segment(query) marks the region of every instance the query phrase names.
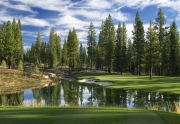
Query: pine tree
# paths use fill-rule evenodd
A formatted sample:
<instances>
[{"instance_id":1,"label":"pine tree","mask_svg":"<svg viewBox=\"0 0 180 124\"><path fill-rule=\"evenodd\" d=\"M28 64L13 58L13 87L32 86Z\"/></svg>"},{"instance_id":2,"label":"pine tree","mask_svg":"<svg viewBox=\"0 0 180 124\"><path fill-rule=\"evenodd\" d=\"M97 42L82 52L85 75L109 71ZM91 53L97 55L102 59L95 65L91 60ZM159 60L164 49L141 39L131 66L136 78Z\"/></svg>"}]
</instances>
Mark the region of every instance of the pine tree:
<instances>
[{"instance_id":1,"label":"pine tree","mask_svg":"<svg viewBox=\"0 0 180 124\"><path fill-rule=\"evenodd\" d=\"M94 63L95 61L95 48L96 42L96 38L95 34L96 36L96 31L95 31L93 23L91 21L89 28L87 39L87 50L89 61L91 67L92 69L92 65L96 64Z\"/></svg>"},{"instance_id":2,"label":"pine tree","mask_svg":"<svg viewBox=\"0 0 180 124\"><path fill-rule=\"evenodd\" d=\"M5 46L4 50L6 61L7 59L8 68L10 68L12 64L14 52L14 41L13 43L14 39L14 34L12 28L11 22L9 21L8 20L6 27L5 25L6 30L5 41Z\"/></svg>"},{"instance_id":3,"label":"pine tree","mask_svg":"<svg viewBox=\"0 0 180 124\"><path fill-rule=\"evenodd\" d=\"M56 45L56 41L55 32L53 28L51 28L50 33L50 39L49 43L50 47L49 45L50 49L49 53L50 52L49 54L50 58L49 63L50 61L49 66L51 68L57 65L58 61L57 54Z\"/></svg>"},{"instance_id":4,"label":"pine tree","mask_svg":"<svg viewBox=\"0 0 180 124\"><path fill-rule=\"evenodd\" d=\"M99 43L98 41L96 48L96 68L98 69L102 69L102 58L100 48Z\"/></svg>"},{"instance_id":5,"label":"pine tree","mask_svg":"<svg viewBox=\"0 0 180 124\"><path fill-rule=\"evenodd\" d=\"M161 71L162 69L161 73L162 71L161 75L170 75L170 69L169 71L170 67L170 62L169 64L170 60L170 43L169 36L169 32L166 28L165 32L164 41L162 48L162 55L161 53L162 57L161 56L162 60L160 62L162 61L161 66L162 64L162 68Z\"/></svg>"},{"instance_id":6,"label":"pine tree","mask_svg":"<svg viewBox=\"0 0 180 124\"><path fill-rule=\"evenodd\" d=\"M141 74L143 67L144 62L143 58L144 54L144 44L145 46L144 31L143 22L141 21L139 13L137 11L135 19L134 30L132 31L133 35L133 45L135 46L133 46L135 50L136 58L135 56L136 60L136 66L135 64L136 70L136 74L139 75Z\"/></svg>"},{"instance_id":7,"label":"pine tree","mask_svg":"<svg viewBox=\"0 0 180 124\"><path fill-rule=\"evenodd\" d=\"M170 35L169 39L170 37L169 41L170 39L170 75L173 76L178 76L179 74L180 65L179 67L180 60L179 62L180 55L179 52L179 33L177 29L176 23L174 20L171 25L169 35Z\"/></svg>"},{"instance_id":8,"label":"pine tree","mask_svg":"<svg viewBox=\"0 0 180 124\"><path fill-rule=\"evenodd\" d=\"M67 54L68 52L67 56L68 54L69 66L70 68L74 69L75 65L76 65L76 61L74 60L77 60L78 54L78 40L75 28L74 27L72 32L70 29L68 36L67 43Z\"/></svg>"},{"instance_id":9,"label":"pine tree","mask_svg":"<svg viewBox=\"0 0 180 124\"><path fill-rule=\"evenodd\" d=\"M121 73L122 75L123 67L123 60L122 62L123 58L122 50L123 42L123 33L122 29L123 31L122 26L119 22L117 31L116 36L116 41L115 50L115 54L114 58L115 56L114 61L114 70Z\"/></svg>"},{"instance_id":10,"label":"pine tree","mask_svg":"<svg viewBox=\"0 0 180 124\"><path fill-rule=\"evenodd\" d=\"M61 62L63 66L68 64L67 61L68 63L67 56L67 42L65 38L64 41L64 42L62 50L62 58Z\"/></svg>"},{"instance_id":11,"label":"pine tree","mask_svg":"<svg viewBox=\"0 0 180 124\"><path fill-rule=\"evenodd\" d=\"M73 52L74 50L74 54L73 57L74 55L74 60L76 60L77 60L78 56L78 49L79 43L78 39L75 28L74 27L72 32L73 36L74 49ZM76 65L77 67L77 62L75 61L73 63L73 69Z\"/></svg>"},{"instance_id":12,"label":"pine tree","mask_svg":"<svg viewBox=\"0 0 180 124\"><path fill-rule=\"evenodd\" d=\"M24 54L24 64L26 62L31 63L31 51L32 50L28 49L27 50Z\"/></svg>"},{"instance_id":13,"label":"pine tree","mask_svg":"<svg viewBox=\"0 0 180 124\"><path fill-rule=\"evenodd\" d=\"M79 54L79 61L80 59L79 63L82 68L82 64L84 64L83 61L83 48L82 43L80 43Z\"/></svg>"},{"instance_id":14,"label":"pine tree","mask_svg":"<svg viewBox=\"0 0 180 124\"><path fill-rule=\"evenodd\" d=\"M84 45L83 50L82 54L83 52L82 56L83 60L82 58L84 64L87 64L87 53L86 55L87 51L86 53L86 47Z\"/></svg>"},{"instance_id":15,"label":"pine tree","mask_svg":"<svg viewBox=\"0 0 180 124\"><path fill-rule=\"evenodd\" d=\"M40 62L43 62L41 63L45 64L49 61L46 59L48 59L47 46L46 42L43 42L42 40L40 47Z\"/></svg>"},{"instance_id":16,"label":"pine tree","mask_svg":"<svg viewBox=\"0 0 180 124\"><path fill-rule=\"evenodd\" d=\"M3 27L4 26L0 25L0 63L3 59L4 49L4 42L3 44L4 40L4 34Z\"/></svg>"},{"instance_id":17,"label":"pine tree","mask_svg":"<svg viewBox=\"0 0 180 124\"><path fill-rule=\"evenodd\" d=\"M127 36L126 32L127 32L125 23L123 23L122 30L122 58L123 56L122 63L123 67L122 67L124 72L125 71L127 70L127 48L126 44L127 40Z\"/></svg>"},{"instance_id":18,"label":"pine tree","mask_svg":"<svg viewBox=\"0 0 180 124\"><path fill-rule=\"evenodd\" d=\"M37 60L36 49L36 45L34 44L31 45L30 56L30 62L34 64L34 65L37 64Z\"/></svg>"},{"instance_id":19,"label":"pine tree","mask_svg":"<svg viewBox=\"0 0 180 124\"><path fill-rule=\"evenodd\" d=\"M55 39L56 49L57 60L57 64L59 64L60 66L61 62L61 42L60 35L59 37L56 33L55 35Z\"/></svg>"},{"instance_id":20,"label":"pine tree","mask_svg":"<svg viewBox=\"0 0 180 124\"><path fill-rule=\"evenodd\" d=\"M40 52L41 54L41 47L42 41L41 37L40 32L39 30L37 36L36 41L36 45L35 43L36 47L35 53L36 51L35 55L38 56L35 58L37 58L36 62L38 62L35 64L39 65L41 62L40 56L41 58L40 54L41 56Z\"/></svg>"},{"instance_id":21,"label":"pine tree","mask_svg":"<svg viewBox=\"0 0 180 124\"><path fill-rule=\"evenodd\" d=\"M160 46L156 32L156 31L152 22L153 21L150 21L150 25L147 32L146 39L147 37L146 50L146 63L148 67L147 68L149 69L150 79L151 81L152 77L152 72L154 67L160 67L161 53L159 50L160 48Z\"/></svg>"},{"instance_id":22,"label":"pine tree","mask_svg":"<svg viewBox=\"0 0 180 124\"><path fill-rule=\"evenodd\" d=\"M161 53L162 57L161 64L163 66L160 66L158 72L159 70L159 75L163 75L163 73L166 69L166 65L167 63L166 59L167 55L168 52L164 49L167 49L163 46L166 44L165 41L165 33L166 27L165 29L166 20L163 12L161 8L159 8L158 15L157 19L156 17L156 23L155 21L157 31L158 39L159 39L160 49L159 49Z\"/></svg>"},{"instance_id":23,"label":"pine tree","mask_svg":"<svg viewBox=\"0 0 180 124\"><path fill-rule=\"evenodd\" d=\"M105 61L108 68L109 74L113 68L114 55L115 43L115 32L113 20L112 19L110 14L107 19L106 17L106 19L104 25L104 33L105 47L106 51L105 52L105 60L107 61Z\"/></svg>"},{"instance_id":24,"label":"pine tree","mask_svg":"<svg viewBox=\"0 0 180 124\"><path fill-rule=\"evenodd\" d=\"M20 21L19 19L17 24L15 19L14 18L12 24L9 20L7 23L5 21L1 27L0 25L0 51L1 55L0 56L0 60L6 60L7 63L9 68L11 67L15 68L18 64L18 62L20 59L23 60L24 53L23 48L22 37L20 26ZM21 37L20 39L18 38ZM19 28L20 30L18 30Z\"/></svg>"},{"instance_id":25,"label":"pine tree","mask_svg":"<svg viewBox=\"0 0 180 124\"><path fill-rule=\"evenodd\" d=\"M6 41L5 38L6 40L6 35L7 31L6 28L7 24L5 21L1 27L0 34L0 42L1 42L0 46L0 50L1 54L0 53L1 58L1 62L3 60L8 60L6 58L7 52L5 51L6 47L5 49L6 45Z\"/></svg>"},{"instance_id":26,"label":"pine tree","mask_svg":"<svg viewBox=\"0 0 180 124\"><path fill-rule=\"evenodd\" d=\"M99 58L97 58L98 60L98 64L99 62L98 67L98 68L102 68L101 69L105 67L106 66L105 59L106 47L105 49L106 46L105 41L104 26L104 21L102 21L101 28L101 30L99 34L99 40L97 44L97 46L98 52L95 52L99 54Z\"/></svg>"},{"instance_id":27,"label":"pine tree","mask_svg":"<svg viewBox=\"0 0 180 124\"><path fill-rule=\"evenodd\" d=\"M14 48L13 56L12 63L14 67L13 68L18 64L17 61L18 61L17 58L17 53L18 55L17 49L18 49L16 45L17 44L16 39L16 34L17 36L16 31L18 24L17 26L15 18L13 18L12 27L14 38L13 36L13 41L15 46L13 46Z\"/></svg>"},{"instance_id":28,"label":"pine tree","mask_svg":"<svg viewBox=\"0 0 180 124\"><path fill-rule=\"evenodd\" d=\"M129 40L128 38L128 42L127 55L127 68L129 72L132 72L133 68L133 45L130 38Z\"/></svg>"},{"instance_id":29,"label":"pine tree","mask_svg":"<svg viewBox=\"0 0 180 124\"><path fill-rule=\"evenodd\" d=\"M24 50L22 37L21 28L21 22L19 18L18 21L18 22L16 26L16 32L14 33L15 35L14 34L15 38L15 42L16 46L15 44L16 48L15 46L16 51L15 49L16 53L15 51L16 55L15 59L17 63L15 64L18 64L20 60L23 60L24 58L23 59L24 55Z\"/></svg>"}]
</instances>

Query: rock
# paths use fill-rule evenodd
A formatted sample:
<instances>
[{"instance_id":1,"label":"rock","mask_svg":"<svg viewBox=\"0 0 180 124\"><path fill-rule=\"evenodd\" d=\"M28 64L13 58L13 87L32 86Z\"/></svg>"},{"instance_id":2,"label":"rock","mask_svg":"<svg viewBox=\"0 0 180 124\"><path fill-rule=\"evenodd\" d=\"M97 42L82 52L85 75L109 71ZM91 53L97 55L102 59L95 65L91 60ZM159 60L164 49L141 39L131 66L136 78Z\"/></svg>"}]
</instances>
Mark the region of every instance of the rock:
<instances>
[{"instance_id":1,"label":"rock","mask_svg":"<svg viewBox=\"0 0 180 124\"><path fill-rule=\"evenodd\" d=\"M50 76L48 77L56 77L56 74L52 73L47 74Z\"/></svg>"},{"instance_id":2,"label":"rock","mask_svg":"<svg viewBox=\"0 0 180 124\"><path fill-rule=\"evenodd\" d=\"M43 78L48 79L49 79L49 76L47 75L43 75Z\"/></svg>"}]
</instances>

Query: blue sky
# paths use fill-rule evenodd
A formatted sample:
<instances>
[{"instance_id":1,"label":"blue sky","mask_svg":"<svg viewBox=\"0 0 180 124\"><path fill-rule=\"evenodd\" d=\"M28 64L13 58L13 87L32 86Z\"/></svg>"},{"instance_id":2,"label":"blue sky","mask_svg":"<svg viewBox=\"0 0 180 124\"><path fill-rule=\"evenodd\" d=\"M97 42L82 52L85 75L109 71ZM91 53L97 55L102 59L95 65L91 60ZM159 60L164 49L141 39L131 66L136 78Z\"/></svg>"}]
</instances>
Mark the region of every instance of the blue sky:
<instances>
[{"instance_id":1,"label":"blue sky","mask_svg":"<svg viewBox=\"0 0 180 124\"><path fill-rule=\"evenodd\" d=\"M146 31L149 25L149 19L154 21L157 16L158 8L162 8L167 21L167 25L171 24L173 20L175 20L179 30L180 22L180 10L179 8L180 4L180 0L0 0L0 24L9 20L12 21L13 18L20 19L22 24L22 30L24 45L25 50L30 47L30 45L36 41L38 29L41 33L42 40L47 41L49 40L49 32L51 27L53 27L57 33L61 38L61 42L63 45L63 40L67 37L68 31L74 27L77 31L78 38L80 43L86 45L88 28L91 22L93 22L97 33L97 38L98 36L101 25L101 21L106 19L110 13L112 17L116 28L119 22L125 22L126 24L128 38L132 37L133 24L134 22L136 12L139 11L142 20Z\"/></svg>"}]
</instances>

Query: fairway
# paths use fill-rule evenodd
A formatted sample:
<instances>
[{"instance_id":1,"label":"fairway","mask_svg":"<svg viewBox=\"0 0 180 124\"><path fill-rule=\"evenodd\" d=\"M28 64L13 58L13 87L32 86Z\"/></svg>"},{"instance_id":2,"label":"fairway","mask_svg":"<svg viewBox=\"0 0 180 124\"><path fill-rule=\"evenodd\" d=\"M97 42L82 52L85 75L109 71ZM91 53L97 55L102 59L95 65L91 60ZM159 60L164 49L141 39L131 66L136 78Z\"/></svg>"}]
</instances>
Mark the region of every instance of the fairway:
<instances>
[{"instance_id":1,"label":"fairway","mask_svg":"<svg viewBox=\"0 0 180 124\"><path fill-rule=\"evenodd\" d=\"M110 73L112 74L107 73L91 72L87 72L85 73L84 73L77 75L77 78L81 78L81 79L93 77L96 79L99 79L103 81L112 81L114 84L110 86L106 86L106 88L121 88L126 89L141 90L159 92L163 92L174 93L179 94L180 92L180 77L159 76L153 76L151 81L149 78L149 76L144 76L126 75L122 75L115 73Z\"/></svg>"},{"instance_id":2,"label":"fairway","mask_svg":"<svg viewBox=\"0 0 180 124\"><path fill-rule=\"evenodd\" d=\"M27 107L10 107L6 108L1 108L0 111L0 120L1 124L36 124L34 123L41 124L164 124L168 123L179 124L180 122L180 115L162 112L150 111L146 110L134 109L128 109L106 108L70 108L48 107L42 107L38 108L34 107L33 108Z\"/></svg>"}]
</instances>

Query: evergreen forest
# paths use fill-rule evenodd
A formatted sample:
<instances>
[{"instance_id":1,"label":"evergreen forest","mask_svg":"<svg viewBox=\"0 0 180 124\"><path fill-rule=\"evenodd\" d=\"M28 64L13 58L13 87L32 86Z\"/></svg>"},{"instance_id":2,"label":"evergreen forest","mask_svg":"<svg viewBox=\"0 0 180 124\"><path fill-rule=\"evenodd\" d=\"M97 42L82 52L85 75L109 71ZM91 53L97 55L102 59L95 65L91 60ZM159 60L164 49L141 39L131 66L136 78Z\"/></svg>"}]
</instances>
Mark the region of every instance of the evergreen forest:
<instances>
[{"instance_id":1,"label":"evergreen forest","mask_svg":"<svg viewBox=\"0 0 180 124\"><path fill-rule=\"evenodd\" d=\"M36 66L43 65L48 68L60 67L68 67L72 69L80 69L83 65L87 65L90 69L95 68L99 70L109 71L109 73L113 72L117 72L121 74L126 73L130 73L136 75L143 75L147 74L151 76L154 75L180 76L180 47L179 32L177 28L176 22L174 20L168 27L166 24L166 19L164 14L161 8L157 11L157 18L149 21L149 26L146 33L139 12L137 12L135 17L132 34L134 36L130 39L127 38L127 33L126 26L125 22L119 23L117 29L115 29L114 23L110 14L106 19L102 21L100 31L98 35L96 31L92 22L90 23L87 34L87 47L82 44L78 39L75 27L69 30L67 38L63 39L59 36L53 28L50 29L49 37L49 41L43 41L41 38L41 33L42 32L38 31L36 41L32 44L30 49L26 50L23 49L23 44L21 24L20 20L7 21L0 25L0 65L6 63L9 68L17 68L22 65L20 64L31 63ZM61 47L61 42L64 44Z\"/></svg>"}]
</instances>

